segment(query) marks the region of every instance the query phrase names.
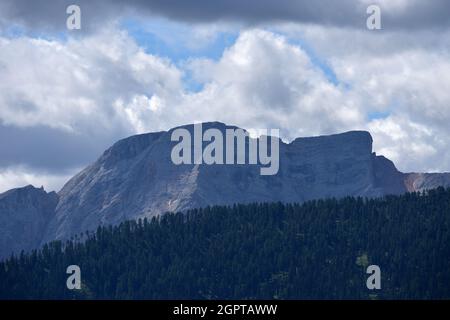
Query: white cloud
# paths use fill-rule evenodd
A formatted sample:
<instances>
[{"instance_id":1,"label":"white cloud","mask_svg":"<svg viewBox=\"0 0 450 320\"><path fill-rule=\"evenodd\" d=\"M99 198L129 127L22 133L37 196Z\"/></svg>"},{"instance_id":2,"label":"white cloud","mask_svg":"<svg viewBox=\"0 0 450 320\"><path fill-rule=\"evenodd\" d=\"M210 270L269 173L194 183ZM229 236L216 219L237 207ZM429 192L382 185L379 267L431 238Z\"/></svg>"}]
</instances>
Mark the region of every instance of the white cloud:
<instances>
[{"instance_id":1,"label":"white cloud","mask_svg":"<svg viewBox=\"0 0 450 320\"><path fill-rule=\"evenodd\" d=\"M136 131L132 121L127 123L126 109L118 110L113 108L114 102L120 99L130 104L136 96L173 96L180 92L182 85L181 81L182 73L168 61L145 53L123 32L113 30L78 40L70 39L66 43L25 37L13 39L0 38L0 64L2 71L0 75L0 105L0 118L3 123L21 126L43 125L76 132L87 130L115 130L119 127L132 133Z\"/></svg>"},{"instance_id":2,"label":"white cloud","mask_svg":"<svg viewBox=\"0 0 450 320\"><path fill-rule=\"evenodd\" d=\"M374 138L374 144L376 151L391 158L402 171L450 171L450 163L450 98L450 35L449 30L391 32L387 31L379 32L334 28L325 28L318 26L302 26L290 24L279 26L280 30L294 39L301 39L311 46L313 51L321 55L325 61L335 72L339 81L347 84L350 93L358 97L359 108L367 117L363 128L370 131ZM370 119L370 115L377 112L385 115L386 119Z\"/></svg>"},{"instance_id":3,"label":"white cloud","mask_svg":"<svg viewBox=\"0 0 450 320\"><path fill-rule=\"evenodd\" d=\"M95 154L86 157L92 159L100 155L103 149L117 140L135 133L166 128L167 124L164 118L170 118L170 112L162 115L166 99L170 100L172 106L183 92L182 72L168 60L147 54L124 32L117 30L110 30L79 39L70 38L66 41L36 39L27 37L13 38L0 38L0 124L4 127L19 127L32 133L35 128L53 128L54 134L62 133L74 137L70 141L77 144L78 148ZM34 158L43 158L35 153L59 150L57 146L49 146L43 133L43 139L28 152L21 150L17 164L28 167L27 171L20 170L14 175L14 169L10 169L1 176L2 186L11 188L26 182L37 183L45 174L32 174L32 170L37 166L42 167L42 161ZM42 179L42 183L48 188L60 187L63 180L52 176L51 168L47 168L49 172L48 179ZM16 150L21 148L20 142L1 140L0 153L10 154L11 146ZM64 163L71 163L67 169L73 168L73 161L64 160L74 155L57 152L54 157ZM88 163L75 163L76 166L84 167ZM61 170L60 164L55 172ZM61 145L62 151L67 148ZM65 143L59 139L58 143Z\"/></svg>"},{"instance_id":4,"label":"white cloud","mask_svg":"<svg viewBox=\"0 0 450 320\"><path fill-rule=\"evenodd\" d=\"M344 87L334 85L301 48L291 44L283 37L270 32L259 30L248 30L241 34L234 45L226 50L220 60L216 62L209 60L192 60L190 67L195 79L205 82L204 90L186 97L187 105L193 108L197 120L217 119L226 122L254 128L279 127L285 130L285 135L291 138L295 136L334 132L349 129L362 123L364 116L359 109L358 97L348 93Z\"/></svg>"},{"instance_id":5,"label":"white cloud","mask_svg":"<svg viewBox=\"0 0 450 320\"><path fill-rule=\"evenodd\" d=\"M128 104L124 104L123 100L119 98L114 102L114 106L117 112L125 117L134 129L134 132L139 134L142 133L150 132L155 129L154 124L149 119L160 117L165 108L165 101L155 94L151 96L151 98L145 95L135 95Z\"/></svg>"},{"instance_id":6,"label":"white cloud","mask_svg":"<svg viewBox=\"0 0 450 320\"><path fill-rule=\"evenodd\" d=\"M384 155L395 163L407 168L405 171L417 171L417 168L427 168L427 171L442 171L442 162L444 156L446 164L450 161L449 153L442 153L443 150L450 142L448 138L440 137L435 134L434 130L423 125L412 121L406 117L398 116L391 116L385 119L372 120L367 127L374 137L374 147L379 153Z\"/></svg>"},{"instance_id":7,"label":"white cloud","mask_svg":"<svg viewBox=\"0 0 450 320\"><path fill-rule=\"evenodd\" d=\"M64 174L54 174L46 172L36 172L32 169L20 166L6 168L0 169L0 193L13 188L23 187L31 184L35 187L39 187L43 186L47 192L54 191L59 191L62 185L70 179L80 169Z\"/></svg>"},{"instance_id":8,"label":"white cloud","mask_svg":"<svg viewBox=\"0 0 450 320\"><path fill-rule=\"evenodd\" d=\"M129 134L160 130L192 122L217 120L249 128L282 128L281 135L285 138L333 133L356 129L369 129L374 137L376 151L393 159L400 169L407 171L450 170L450 140L450 76L449 41L445 40L438 44L439 34L424 41L429 44L436 44L436 51L415 43L425 34L401 37L400 33L371 36L359 31L306 26L301 27L283 26L277 29L289 35L289 39L303 38L313 51L290 42L285 36L272 32L254 29L243 31L233 45L225 50L219 60L193 59L177 67L170 60L146 53L124 32L113 30L63 42L23 37L14 39L0 38L0 122L23 127L46 126L80 135L80 139L95 139L106 136L117 139ZM9 169L1 173L2 188L13 187L31 181L56 185L63 180L52 175L34 174L29 170ZM183 76L189 70L195 80L203 84L203 88L196 92L186 91ZM334 70L339 81L336 85L316 62L318 56ZM385 119L369 119L372 112L387 112ZM391 46L387 46L387 41L397 41ZM382 49L383 45L390 48L385 53Z\"/></svg>"}]
</instances>

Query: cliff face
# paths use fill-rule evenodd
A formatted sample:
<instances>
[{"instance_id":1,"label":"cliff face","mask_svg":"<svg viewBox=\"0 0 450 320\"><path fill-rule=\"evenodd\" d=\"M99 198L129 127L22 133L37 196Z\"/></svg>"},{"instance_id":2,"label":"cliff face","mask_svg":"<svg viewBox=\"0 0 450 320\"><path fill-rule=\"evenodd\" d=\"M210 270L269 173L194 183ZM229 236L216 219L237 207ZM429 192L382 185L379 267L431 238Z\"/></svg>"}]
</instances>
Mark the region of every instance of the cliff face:
<instances>
[{"instance_id":1,"label":"cliff face","mask_svg":"<svg viewBox=\"0 0 450 320\"><path fill-rule=\"evenodd\" d=\"M403 175L406 189L410 192L417 191L422 191L435 188L439 186L450 187L450 173L407 173Z\"/></svg>"},{"instance_id":2,"label":"cliff face","mask_svg":"<svg viewBox=\"0 0 450 320\"><path fill-rule=\"evenodd\" d=\"M374 182L376 186L381 189L383 194L400 194L404 193L408 191L405 184L405 175L397 170L393 162L383 156L376 156L374 153L372 159L373 163L374 177ZM416 190L409 190L412 191L418 191Z\"/></svg>"},{"instance_id":3,"label":"cliff face","mask_svg":"<svg viewBox=\"0 0 450 320\"><path fill-rule=\"evenodd\" d=\"M171 141L171 131L134 136L118 142L108 150L93 164L69 181L59 193L60 198L56 212L43 239L43 243L53 239L62 239L86 230L91 230L102 224L115 224L125 220L154 216L169 211L181 211L191 208L238 203L280 201L287 202L301 202L306 200L327 197L360 196L374 197L390 193L401 193L405 191L401 175L390 162L372 154L372 139L369 133L360 131L350 132L336 135L308 138L299 138L289 144L280 143L280 167L277 175L269 176L260 175L260 165L174 165L170 159L171 150L175 143ZM204 123L204 128L216 128L222 131L229 127L220 123ZM188 131L193 132L193 126L184 126Z\"/></svg>"},{"instance_id":4,"label":"cliff face","mask_svg":"<svg viewBox=\"0 0 450 320\"><path fill-rule=\"evenodd\" d=\"M0 195L0 258L4 258L10 256L12 252L18 253L22 250L27 251L38 247L48 224L55 214L55 208L59 198L55 192L47 193L42 189L38 189L28 185L27 187L10 190Z\"/></svg>"},{"instance_id":5,"label":"cliff face","mask_svg":"<svg viewBox=\"0 0 450 320\"><path fill-rule=\"evenodd\" d=\"M99 225L116 224L126 220L157 216L167 211L178 211L211 205L227 205L237 203L262 202L297 202L328 197L358 196L371 197L430 189L439 186L450 186L450 174L404 174L398 171L391 161L372 152L372 138L368 132L354 131L335 135L296 139L288 144L280 142L279 170L276 175L261 176L259 165L242 164L238 165L172 164L171 151L177 143L171 141L172 130L133 136L118 142L109 149L94 163L72 178L57 195L30 187L12 190L0 195L0 257L6 253L32 249L49 241L68 238L73 235L89 230L95 230ZM216 122L203 124L203 129L214 128L224 132L229 126ZM182 127L193 133L193 124Z\"/></svg>"},{"instance_id":6,"label":"cliff face","mask_svg":"<svg viewBox=\"0 0 450 320\"><path fill-rule=\"evenodd\" d=\"M383 190L379 190L375 185L372 158L372 139L369 133L360 131L355 131L336 135L308 138L300 138L295 140L290 144L286 146L286 155L283 168L296 194L302 195L302 200L306 200L326 197L359 196L377 196L383 194Z\"/></svg>"}]
</instances>

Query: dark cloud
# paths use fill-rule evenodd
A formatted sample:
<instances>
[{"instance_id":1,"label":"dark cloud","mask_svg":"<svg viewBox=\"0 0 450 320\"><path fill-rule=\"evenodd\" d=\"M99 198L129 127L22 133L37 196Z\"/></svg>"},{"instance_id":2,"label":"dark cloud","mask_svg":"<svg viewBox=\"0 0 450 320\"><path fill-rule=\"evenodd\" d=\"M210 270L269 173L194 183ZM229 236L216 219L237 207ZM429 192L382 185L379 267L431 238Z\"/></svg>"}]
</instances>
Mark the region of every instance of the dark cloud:
<instances>
[{"instance_id":1,"label":"dark cloud","mask_svg":"<svg viewBox=\"0 0 450 320\"><path fill-rule=\"evenodd\" d=\"M49 127L39 126L24 128L0 124L0 169L13 166L23 166L39 170L46 170L55 173L63 173L68 169L82 167L96 159L102 152L124 134L119 132L118 135L113 137L109 135L101 136L97 134L94 140L87 134L73 134Z\"/></svg>"},{"instance_id":2,"label":"dark cloud","mask_svg":"<svg viewBox=\"0 0 450 320\"><path fill-rule=\"evenodd\" d=\"M5 29L9 27L18 25L24 27L31 32L52 32L66 30L66 21L68 17L66 10L68 6L74 4L79 5L81 9L82 27L79 32L84 33L89 33L113 19L121 15L122 9L122 4L118 3L108 4L107 1L91 1L83 0L79 1L69 0L57 0L53 1L43 0L28 1L24 0L5 0L0 2L0 28Z\"/></svg>"},{"instance_id":3,"label":"dark cloud","mask_svg":"<svg viewBox=\"0 0 450 320\"><path fill-rule=\"evenodd\" d=\"M89 0L67 0L51 1L37 0L33 1L21 0L3 0L0 5L0 27L3 21L3 28L9 24L16 23L41 30L53 30L64 29L67 16L66 11L67 6L71 4L78 4L82 9L83 30L88 32L114 19L126 14L137 14L145 17L155 15L167 17L174 20L197 23L205 23L219 21L235 21L247 24L255 24L279 21L285 21L347 27L364 28L367 16L366 11L369 1L345 0L298 1L288 0L189 0L99 0L95 1ZM449 14L450 10L450 1L446 0L422 1L424 0L396 1L374 0L373 3L382 6L383 29L408 29L447 28L450 24Z\"/></svg>"}]
</instances>

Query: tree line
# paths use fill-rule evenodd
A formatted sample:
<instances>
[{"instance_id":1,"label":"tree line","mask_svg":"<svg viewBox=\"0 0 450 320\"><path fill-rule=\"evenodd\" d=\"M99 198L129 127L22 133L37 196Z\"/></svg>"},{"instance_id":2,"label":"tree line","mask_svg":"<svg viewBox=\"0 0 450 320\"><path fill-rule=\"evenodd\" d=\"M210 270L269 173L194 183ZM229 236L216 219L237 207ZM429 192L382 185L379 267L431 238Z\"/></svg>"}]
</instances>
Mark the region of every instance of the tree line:
<instances>
[{"instance_id":1,"label":"tree line","mask_svg":"<svg viewBox=\"0 0 450 320\"><path fill-rule=\"evenodd\" d=\"M192 210L185 213L168 213L157 218L128 221L116 226L101 226L96 231L79 236L84 240L57 241L45 245L40 249L14 256L0 263L0 299L450 299L450 189L439 188L431 191L372 199L350 197L309 201L302 204L260 203L210 207ZM370 265L378 265L381 271L381 290L369 290L366 285L366 268ZM79 265L81 272L81 290L69 290L66 285L68 265Z\"/></svg>"}]
</instances>

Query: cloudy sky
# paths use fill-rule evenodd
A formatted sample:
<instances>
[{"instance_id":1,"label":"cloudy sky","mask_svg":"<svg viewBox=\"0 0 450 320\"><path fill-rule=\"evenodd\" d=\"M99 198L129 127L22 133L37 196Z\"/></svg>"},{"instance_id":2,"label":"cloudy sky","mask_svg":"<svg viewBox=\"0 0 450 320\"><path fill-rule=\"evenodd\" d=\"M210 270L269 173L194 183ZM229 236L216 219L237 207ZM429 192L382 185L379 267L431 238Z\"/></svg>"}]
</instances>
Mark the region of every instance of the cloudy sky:
<instances>
[{"instance_id":1,"label":"cloudy sky","mask_svg":"<svg viewBox=\"0 0 450 320\"><path fill-rule=\"evenodd\" d=\"M401 171L450 171L450 2L445 0L332 0L314 1L260 0L256 1L216 0L46 1L0 0L0 192L29 183L57 191L69 177L93 161L115 141L133 134L159 130L193 122L217 120L247 128L280 128L283 138L288 141L294 137L336 133L351 130L369 130L373 136L375 151L393 160ZM66 30L67 6L77 4L81 9L81 30ZM367 30L367 6L375 4L381 8L382 30Z\"/></svg>"}]
</instances>

